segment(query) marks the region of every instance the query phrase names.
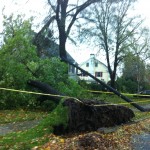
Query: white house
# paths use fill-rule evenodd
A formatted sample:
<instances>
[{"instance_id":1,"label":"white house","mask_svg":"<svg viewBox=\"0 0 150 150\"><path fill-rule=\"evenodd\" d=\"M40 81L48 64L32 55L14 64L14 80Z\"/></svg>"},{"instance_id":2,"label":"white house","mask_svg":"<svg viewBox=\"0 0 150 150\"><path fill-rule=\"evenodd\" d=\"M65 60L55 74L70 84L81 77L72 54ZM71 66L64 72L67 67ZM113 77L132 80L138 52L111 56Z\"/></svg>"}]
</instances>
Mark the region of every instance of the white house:
<instances>
[{"instance_id":1,"label":"white house","mask_svg":"<svg viewBox=\"0 0 150 150\"><path fill-rule=\"evenodd\" d=\"M80 66L80 67L94 76L103 81L106 83L111 80L110 79L110 78L107 66L103 63L96 59L94 54L90 54L90 58L86 61L78 65ZM90 77L81 73L79 77L82 80L84 80L88 82L88 83L93 82L95 81Z\"/></svg>"}]
</instances>

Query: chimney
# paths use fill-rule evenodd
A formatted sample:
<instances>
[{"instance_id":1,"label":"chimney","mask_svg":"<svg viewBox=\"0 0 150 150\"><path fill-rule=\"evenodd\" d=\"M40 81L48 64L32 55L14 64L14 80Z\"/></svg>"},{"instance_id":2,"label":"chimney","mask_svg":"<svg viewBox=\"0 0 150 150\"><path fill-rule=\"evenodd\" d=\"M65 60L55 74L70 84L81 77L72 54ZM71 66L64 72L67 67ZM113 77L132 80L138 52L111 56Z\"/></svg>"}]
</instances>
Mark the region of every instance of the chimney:
<instances>
[{"instance_id":1,"label":"chimney","mask_svg":"<svg viewBox=\"0 0 150 150\"><path fill-rule=\"evenodd\" d=\"M90 54L90 58L95 58L95 54Z\"/></svg>"},{"instance_id":2,"label":"chimney","mask_svg":"<svg viewBox=\"0 0 150 150\"><path fill-rule=\"evenodd\" d=\"M94 62L95 54L90 54L89 68L89 73L91 73L94 77L95 72L94 74L94 64L95 66Z\"/></svg>"}]
</instances>

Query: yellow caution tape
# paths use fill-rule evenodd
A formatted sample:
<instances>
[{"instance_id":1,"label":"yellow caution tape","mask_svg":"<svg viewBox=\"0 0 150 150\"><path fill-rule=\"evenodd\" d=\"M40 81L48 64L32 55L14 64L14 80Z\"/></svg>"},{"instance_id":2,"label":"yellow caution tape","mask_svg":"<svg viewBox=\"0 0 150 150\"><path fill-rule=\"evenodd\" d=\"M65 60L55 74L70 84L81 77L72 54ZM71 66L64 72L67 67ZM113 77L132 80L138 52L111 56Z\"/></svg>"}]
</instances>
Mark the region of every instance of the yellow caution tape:
<instances>
[{"instance_id":1,"label":"yellow caution tape","mask_svg":"<svg viewBox=\"0 0 150 150\"><path fill-rule=\"evenodd\" d=\"M29 94L41 95L50 96L64 98L71 98L75 99L75 100L80 102L83 103L83 102L76 98L68 96L57 95L44 93L35 92L29 91L20 90L5 88L0 88L0 90L10 91L13 92L17 92Z\"/></svg>"},{"instance_id":2,"label":"yellow caution tape","mask_svg":"<svg viewBox=\"0 0 150 150\"><path fill-rule=\"evenodd\" d=\"M132 94L126 93L122 93L120 94L131 96L135 96L146 97L150 97L150 95L145 95L141 94L143 95L139 94ZM87 90L85 90L93 93L97 93L108 94L115 94L113 92L109 92L101 91L97 91Z\"/></svg>"},{"instance_id":3,"label":"yellow caution tape","mask_svg":"<svg viewBox=\"0 0 150 150\"><path fill-rule=\"evenodd\" d=\"M130 102L126 103L128 102L114 104L102 104L102 105L103 106L112 105L129 105L133 103L137 103L135 104L140 103L150 102L150 100L146 100L142 101ZM96 106L102 106L101 105L98 105L93 105Z\"/></svg>"},{"instance_id":4,"label":"yellow caution tape","mask_svg":"<svg viewBox=\"0 0 150 150\"><path fill-rule=\"evenodd\" d=\"M0 90L4 90L8 91L17 92L29 94L42 95L49 96L60 97L64 98L65 97L66 99L67 96L56 95L52 94L42 93L34 92L21 90L12 89L6 88L0 88Z\"/></svg>"},{"instance_id":5,"label":"yellow caution tape","mask_svg":"<svg viewBox=\"0 0 150 150\"><path fill-rule=\"evenodd\" d=\"M17 92L29 94L41 95L50 96L64 98L72 98L77 101L81 103L84 103L78 99L74 97L66 96L58 95L43 93L28 91L20 90L5 88L0 88L0 90L10 91L13 92ZM115 104L102 104L98 105L100 104L96 105L91 105L94 106L101 106L116 105L129 105L133 103L139 103L150 102L150 100L145 100L143 101L142 99L141 101L131 102L127 102ZM94 91L96 92L111 93L113 92L108 92L98 91Z\"/></svg>"}]
</instances>

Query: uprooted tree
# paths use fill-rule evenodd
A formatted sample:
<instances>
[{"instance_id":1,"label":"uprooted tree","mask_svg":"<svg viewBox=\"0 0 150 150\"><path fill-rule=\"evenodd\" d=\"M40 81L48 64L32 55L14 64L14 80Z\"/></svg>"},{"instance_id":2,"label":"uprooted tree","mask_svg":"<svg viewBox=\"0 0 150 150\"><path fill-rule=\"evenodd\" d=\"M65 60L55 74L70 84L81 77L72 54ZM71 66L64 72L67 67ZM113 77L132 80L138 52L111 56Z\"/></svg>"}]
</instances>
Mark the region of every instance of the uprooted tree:
<instances>
[{"instance_id":1,"label":"uprooted tree","mask_svg":"<svg viewBox=\"0 0 150 150\"><path fill-rule=\"evenodd\" d=\"M65 127L61 124L60 123L57 127L56 125L55 128L54 132L59 134L64 132L85 131L91 131L96 130L100 127L102 127L107 126L105 127L117 125L130 121L130 119L134 117L134 114L132 110L126 107L118 105L112 105L108 104L104 106L102 106L103 102L99 101L91 100L87 100L72 98L66 98L62 104L63 106L67 106L68 110L68 115L67 113L68 119L67 126ZM66 42L72 27L75 22L78 18L76 17L80 14L79 13L92 4L97 2L101 2L101 0L87 0L80 4L78 0L76 4L75 3L71 5L68 0L58 0L53 3L49 0L48 0L48 4L51 6L51 10L52 10L54 15L52 15L45 25L37 35L35 36L34 43L39 43L43 31L49 28L50 24L56 20L57 30L59 34L58 40L59 38L59 50L60 58L67 63L74 66L82 72L88 75L101 84L117 95L119 96L128 102L132 102L131 100L124 96L114 89L110 87L103 82L99 80L81 68L72 63L67 59L66 50ZM42 83L38 81L29 80L28 84L37 88L48 94L57 94L61 95L61 94L45 83ZM53 96L47 95L46 99L50 98L50 100L53 100L57 102L55 103L60 103L60 98ZM143 108L138 105L134 103L131 104L136 107L142 111L146 111ZM44 97L39 100L44 101Z\"/></svg>"},{"instance_id":2,"label":"uprooted tree","mask_svg":"<svg viewBox=\"0 0 150 150\"><path fill-rule=\"evenodd\" d=\"M17 32L12 32L12 37L6 39L6 43L1 51L2 61L0 61L3 66L2 70L1 68L2 74L1 78L5 78L9 88L10 83L14 89L14 84L18 86L18 89L25 88L21 85L24 85L24 81L28 80L29 78L41 80L41 75L44 79L41 81L46 81L46 77L48 77L47 80L50 80L51 69L50 65L48 60L44 59L40 59L36 56L33 61L33 57L35 54L35 47L32 47L31 40L29 44L30 37L29 39L28 33L31 33L26 26L31 25L25 22L25 28L18 28L22 26L20 26L16 29L21 29ZM54 132L62 131L60 129L65 132L78 131L90 131L95 130L103 126L111 126L129 121L134 115L132 111L126 107L120 106L111 106L97 107L93 105L97 104L101 104L102 102L91 100L79 100L79 101L75 98L67 98L62 104L68 108L68 115L67 113L68 119L67 126L64 130L64 126L60 124L56 126ZM45 84L38 81L30 82L28 84L33 86L46 93L57 95L57 94L61 95L52 88ZM53 97L46 97L46 99L52 100L57 104L61 103L59 98ZM9 96L8 102L10 103L13 98L16 102L16 94L13 95L15 97ZM41 69L45 67L49 66L50 68L42 71ZM41 97L39 100L42 102L45 97ZM59 81L64 79L60 75L59 77ZM20 72L21 77L18 76L18 69ZM21 101L23 106L25 105L24 101ZM23 98L29 101L30 98ZM13 63L14 67L11 67ZM12 71L9 74L8 71ZM29 73L25 73L26 70ZM7 65L8 68L6 68L6 63ZM18 42L18 40L23 39ZM56 63L55 60L52 61ZM21 72L21 70L24 71L25 72ZM26 47L23 45L26 44ZM30 62L29 59L27 59L30 58ZM6 24L9 25L11 24ZM2 81L1 84L2 86Z\"/></svg>"},{"instance_id":3,"label":"uprooted tree","mask_svg":"<svg viewBox=\"0 0 150 150\"><path fill-rule=\"evenodd\" d=\"M118 105L109 104L105 102L101 101L93 100L86 100L74 98L66 96L66 97L62 94L56 90L54 89L49 85L45 83L33 80L29 80L28 83L31 86L40 90L47 95L42 96L38 99L41 103L42 105L42 102L48 99L54 102L58 105L61 101L62 102L62 107L67 107L67 114L64 113L65 117L63 118L67 118L66 124L62 123L54 126L54 133L57 134L61 134L73 132L94 131L95 131L102 127L110 127L122 124L127 122L131 120L134 116L134 114L132 110L124 106ZM61 100L63 95L64 98L63 103L62 100Z\"/></svg>"}]
</instances>

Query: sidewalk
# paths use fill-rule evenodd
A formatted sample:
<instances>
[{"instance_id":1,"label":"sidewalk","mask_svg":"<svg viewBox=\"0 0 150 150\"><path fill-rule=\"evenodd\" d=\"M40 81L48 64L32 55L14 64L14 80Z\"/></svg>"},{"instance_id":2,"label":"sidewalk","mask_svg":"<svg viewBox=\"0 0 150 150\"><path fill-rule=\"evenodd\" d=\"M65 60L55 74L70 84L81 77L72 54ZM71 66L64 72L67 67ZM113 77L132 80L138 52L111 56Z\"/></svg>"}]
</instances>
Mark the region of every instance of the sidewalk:
<instances>
[{"instance_id":1,"label":"sidewalk","mask_svg":"<svg viewBox=\"0 0 150 150\"><path fill-rule=\"evenodd\" d=\"M8 133L13 132L21 131L29 129L39 124L40 120L34 120L30 121L27 121L14 123L10 123L2 125L0 125L0 136L3 136Z\"/></svg>"}]
</instances>

